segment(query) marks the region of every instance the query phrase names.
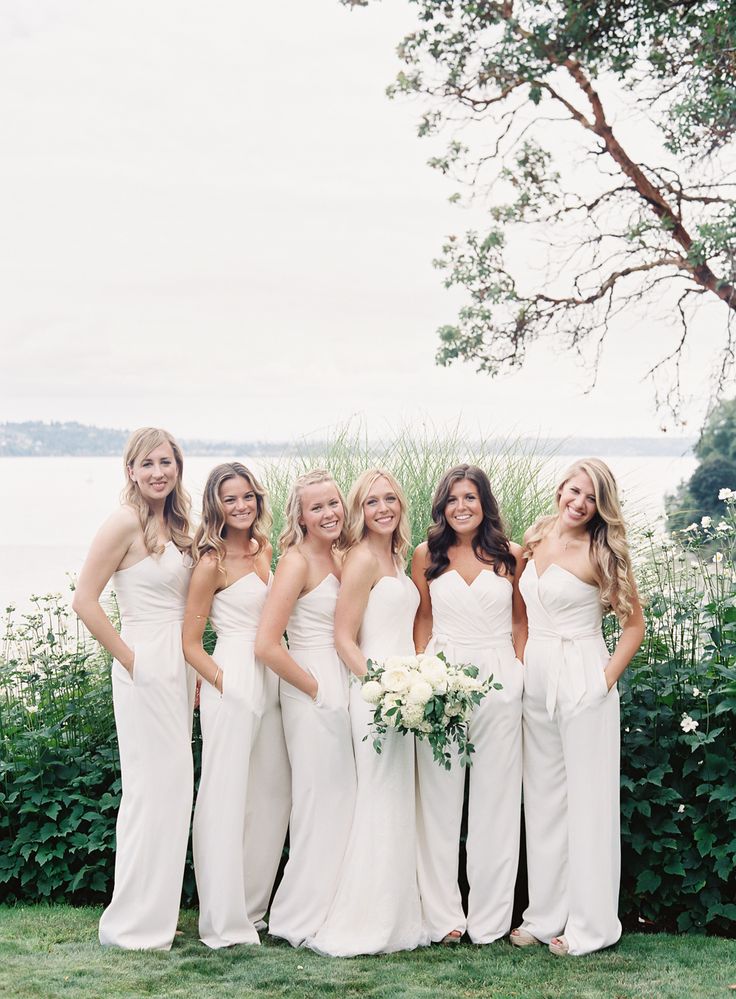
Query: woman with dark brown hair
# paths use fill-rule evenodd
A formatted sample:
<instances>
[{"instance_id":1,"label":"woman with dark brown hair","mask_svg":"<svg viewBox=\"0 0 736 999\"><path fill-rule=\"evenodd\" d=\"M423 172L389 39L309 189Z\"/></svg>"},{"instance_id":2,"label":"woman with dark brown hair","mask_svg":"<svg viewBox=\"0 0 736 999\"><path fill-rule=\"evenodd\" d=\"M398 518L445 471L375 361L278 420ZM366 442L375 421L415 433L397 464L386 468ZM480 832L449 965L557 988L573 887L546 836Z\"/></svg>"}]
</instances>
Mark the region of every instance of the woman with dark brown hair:
<instances>
[{"instance_id":1,"label":"woman with dark brown hair","mask_svg":"<svg viewBox=\"0 0 736 999\"><path fill-rule=\"evenodd\" d=\"M414 633L417 652L444 653L448 662L476 665L480 681L492 676L503 688L491 692L474 711L468 732L475 749L470 777L467 850L468 914L463 913L458 882L458 862L465 773L456 757L449 772L437 766L428 743L417 742L418 780L418 875L425 921L433 941L458 942L466 930L474 944L487 944L509 933L519 852L521 783L521 706L524 675L520 661L526 636L526 617L517 582L522 570L521 548L507 539L487 475L477 466L462 464L451 468L442 478L435 493L427 542L416 548L411 571L421 597Z\"/></svg>"}]
</instances>

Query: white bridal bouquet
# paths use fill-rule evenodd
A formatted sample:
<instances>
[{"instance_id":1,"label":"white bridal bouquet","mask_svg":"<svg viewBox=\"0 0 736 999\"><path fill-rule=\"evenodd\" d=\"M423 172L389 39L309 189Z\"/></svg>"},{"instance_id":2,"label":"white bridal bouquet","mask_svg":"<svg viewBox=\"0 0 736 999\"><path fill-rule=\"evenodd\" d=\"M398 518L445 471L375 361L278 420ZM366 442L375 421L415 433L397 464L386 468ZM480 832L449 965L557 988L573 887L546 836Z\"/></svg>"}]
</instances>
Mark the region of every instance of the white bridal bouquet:
<instances>
[{"instance_id":1,"label":"white bridal bouquet","mask_svg":"<svg viewBox=\"0 0 736 999\"><path fill-rule=\"evenodd\" d=\"M491 689L501 689L502 684L493 682L492 674L486 682L478 679L479 668L470 664L450 665L442 652L436 655L389 657L381 664L369 659L361 693L363 698L374 710L371 726L374 735L373 746L378 754L382 751L382 740L390 727L404 734L413 734L430 743L435 761L449 771L452 759L450 748L452 741L457 744L462 766L471 766L474 748L468 739L468 723L473 710Z\"/></svg>"}]
</instances>

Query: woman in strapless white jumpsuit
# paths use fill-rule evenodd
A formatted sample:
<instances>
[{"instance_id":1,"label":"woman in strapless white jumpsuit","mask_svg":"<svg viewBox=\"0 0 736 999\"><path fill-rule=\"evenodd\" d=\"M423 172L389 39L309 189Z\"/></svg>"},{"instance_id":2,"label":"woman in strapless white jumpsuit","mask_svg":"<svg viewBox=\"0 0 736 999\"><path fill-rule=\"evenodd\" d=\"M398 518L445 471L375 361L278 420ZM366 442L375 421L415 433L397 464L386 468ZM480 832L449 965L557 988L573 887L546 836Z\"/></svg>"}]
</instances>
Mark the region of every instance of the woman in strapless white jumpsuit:
<instances>
[{"instance_id":1,"label":"woman in strapless white jumpsuit","mask_svg":"<svg viewBox=\"0 0 736 999\"><path fill-rule=\"evenodd\" d=\"M374 750L370 724L374 711L360 695L368 658L379 662L391 656L414 656L412 629L420 595L403 570L409 532L403 491L390 473L374 468L360 475L348 497L351 549L346 557L336 619L336 637L343 659L358 675L351 675L349 708L357 776L357 795L352 827L336 893L325 922L308 944L321 953L341 957L415 949L430 942L424 928L416 872L414 739L388 729L380 755Z\"/></svg>"},{"instance_id":2,"label":"woman in strapless white jumpsuit","mask_svg":"<svg viewBox=\"0 0 736 999\"><path fill-rule=\"evenodd\" d=\"M466 771L455 758L450 772L437 766L428 743L417 742L419 881L426 924L434 941L456 942L465 930L474 944L489 944L510 930L519 853L521 784L521 703L524 671L516 656L513 638L523 643L525 622L516 584L518 546L508 542L501 530L498 508L485 473L474 466L461 465L449 470L438 485L433 505L430 542L417 548L412 573L423 597L415 631L417 646L431 653L443 652L451 664L476 664L481 680L491 676L503 689L490 691L473 713L468 732L475 750L470 774L467 842L468 914L464 915L458 883L458 856Z\"/></svg>"},{"instance_id":3,"label":"woman in strapless white jumpsuit","mask_svg":"<svg viewBox=\"0 0 736 999\"><path fill-rule=\"evenodd\" d=\"M193 776L191 733L194 674L183 660L181 629L191 570L188 512L189 500L181 485L182 456L173 438L166 432L152 427L133 432L127 444L124 462L128 481L122 507L100 528L81 573L72 606L91 632L113 656L112 687L121 766L122 796L116 827L115 881L112 899L99 920L100 943L132 949L170 949L175 934L182 886L191 811ZM99 597L111 576L120 612L121 630L118 635L99 604Z\"/></svg>"},{"instance_id":4,"label":"woman in strapless white jumpsuit","mask_svg":"<svg viewBox=\"0 0 736 999\"><path fill-rule=\"evenodd\" d=\"M193 823L193 853L199 900L199 929L201 941L214 948L259 942L251 901L255 892L265 895L267 904L284 841L290 793L283 733L261 732L261 720L274 695L268 689L273 674L254 656L255 636L269 585L271 548L266 538L270 522L265 492L247 467L236 461L215 466L204 488L202 519L194 539L195 566L187 605L183 637L185 654L205 681L200 693L200 718L202 734L202 769ZM254 750L265 734L269 736L267 751L284 763L285 774L270 787L271 801L262 800L255 817L260 823L247 822L247 805L260 774L254 766ZM208 615L218 638L211 657L203 648L202 639ZM271 853L265 864L260 840L266 837Z\"/></svg>"},{"instance_id":5,"label":"woman in strapless white jumpsuit","mask_svg":"<svg viewBox=\"0 0 736 999\"><path fill-rule=\"evenodd\" d=\"M558 514L538 522L526 533L526 551L532 556L520 582L527 608L529 629L525 653L524 730L524 807L527 849L529 901L521 927L511 933L511 942L523 947L543 940L556 955L582 955L614 944L622 934L617 912L620 872L619 799L619 698L616 682L642 641L644 624L634 586L615 481L606 465L597 459L587 459L568 470L557 492ZM622 620L622 635L611 657L601 633L602 613L614 605Z\"/></svg>"},{"instance_id":6,"label":"woman in strapless white jumpsuit","mask_svg":"<svg viewBox=\"0 0 736 999\"><path fill-rule=\"evenodd\" d=\"M280 692L285 737L292 773L292 802L289 829L289 858L271 906L268 931L298 947L313 935L324 921L335 892L351 825L355 798L355 770L348 711L348 675L334 648L334 618L342 560L337 548L344 540L345 507L341 494L328 472L317 470L298 478L287 502L286 527L281 539L282 554L264 610L256 644L256 654L281 677ZM288 638L288 651L280 641L285 628Z\"/></svg>"}]
</instances>

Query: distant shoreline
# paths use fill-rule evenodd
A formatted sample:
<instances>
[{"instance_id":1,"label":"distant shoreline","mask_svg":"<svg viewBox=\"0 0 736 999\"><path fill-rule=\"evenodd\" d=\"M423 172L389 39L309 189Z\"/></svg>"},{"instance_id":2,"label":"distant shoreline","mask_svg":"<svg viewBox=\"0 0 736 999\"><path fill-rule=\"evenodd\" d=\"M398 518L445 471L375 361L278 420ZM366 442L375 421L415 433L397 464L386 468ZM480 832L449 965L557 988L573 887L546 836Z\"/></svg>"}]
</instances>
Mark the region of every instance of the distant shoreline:
<instances>
[{"instance_id":1,"label":"distant shoreline","mask_svg":"<svg viewBox=\"0 0 736 999\"><path fill-rule=\"evenodd\" d=\"M0 457L119 457L130 431L88 426L73 422L30 422L0 424ZM605 437L534 438L522 436L515 441L511 438L486 439L487 450L493 451L496 442L500 452L508 451L510 444L525 452L564 456L597 455L602 456L685 457L690 455L697 438ZM189 456L224 455L258 457L285 457L323 450L327 442L315 440L303 443L254 441L238 442L221 440L181 439L182 449Z\"/></svg>"}]
</instances>

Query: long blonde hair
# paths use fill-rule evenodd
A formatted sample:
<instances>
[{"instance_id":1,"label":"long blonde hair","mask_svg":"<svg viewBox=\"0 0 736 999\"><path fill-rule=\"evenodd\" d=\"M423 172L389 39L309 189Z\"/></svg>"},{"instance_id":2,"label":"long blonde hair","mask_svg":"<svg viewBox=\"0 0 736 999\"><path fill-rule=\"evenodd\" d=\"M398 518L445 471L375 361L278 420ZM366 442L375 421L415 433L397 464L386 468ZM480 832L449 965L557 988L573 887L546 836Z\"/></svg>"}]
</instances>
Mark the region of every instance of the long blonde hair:
<instances>
[{"instance_id":1,"label":"long blonde hair","mask_svg":"<svg viewBox=\"0 0 736 999\"><path fill-rule=\"evenodd\" d=\"M121 503L129 505L136 511L140 522L146 549L150 554L162 554L165 546L159 543L155 517L148 503L142 496L137 484L130 477L130 471L138 458L145 457L162 444L168 444L172 449L178 473L174 487L165 499L164 515L172 540L180 551L190 553L192 543L190 523L191 500L182 483L183 457L180 447L170 433L160 428L144 427L133 432L126 443L123 459L126 484L121 494Z\"/></svg>"},{"instance_id":2,"label":"long blonde hair","mask_svg":"<svg viewBox=\"0 0 736 999\"><path fill-rule=\"evenodd\" d=\"M250 470L239 461L218 464L209 474L204 488L201 521L195 533L193 545L193 557L196 564L206 552L213 552L221 570L226 551L224 540L227 530L225 522L226 515L219 493L222 484L234 478L242 478L247 481L256 497L257 513L249 535L257 544L255 555L259 554L268 542L268 537L272 522L267 493Z\"/></svg>"},{"instance_id":3,"label":"long blonde hair","mask_svg":"<svg viewBox=\"0 0 736 999\"><path fill-rule=\"evenodd\" d=\"M351 488L347 500L348 515L347 548L350 549L360 542L367 534L363 506L375 482L382 477L386 479L399 501L400 507L400 517L391 539L393 554L401 564L405 564L411 540L407 509L407 503L404 491L392 473L384 469L376 467L365 471L356 479Z\"/></svg>"},{"instance_id":4,"label":"long blonde hair","mask_svg":"<svg viewBox=\"0 0 736 999\"><path fill-rule=\"evenodd\" d=\"M333 545L340 550L344 549L346 543L347 527L347 508L342 492L330 473L324 469L314 469L297 477L293 484L287 499L285 511L285 524L278 541L279 549L282 554L292 547L301 544L306 536L306 529L299 523L302 515L301 494L305 487L323 483L332 483L335 487L343 508L344 520L342 531Z\"/></svg>"},{"instance_id":5,"label":"long blonde hair","mask_svg":"<svg viewBox=\"0 0 736 999\"><path fill-rule=\"evenodd\" d=\"M596 506L596 512L586 526L590 539L590 555L601 583L600 588L601 601L606 610L614 609L618 618L624 624L633 611L635 591L631 561L626 535L626 526L621 507L616 480L608 466L599 458L587 458L576 462L566 470L556 490L556 503L559 503L562 490L571 477L579 473L587 474L593 484ZM539 518L528 531L523 553L526 558L532 557L535 548L548 533L558 518L558 514Z\"/></svg>"}]
</instances>

